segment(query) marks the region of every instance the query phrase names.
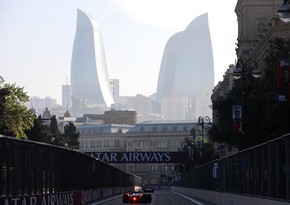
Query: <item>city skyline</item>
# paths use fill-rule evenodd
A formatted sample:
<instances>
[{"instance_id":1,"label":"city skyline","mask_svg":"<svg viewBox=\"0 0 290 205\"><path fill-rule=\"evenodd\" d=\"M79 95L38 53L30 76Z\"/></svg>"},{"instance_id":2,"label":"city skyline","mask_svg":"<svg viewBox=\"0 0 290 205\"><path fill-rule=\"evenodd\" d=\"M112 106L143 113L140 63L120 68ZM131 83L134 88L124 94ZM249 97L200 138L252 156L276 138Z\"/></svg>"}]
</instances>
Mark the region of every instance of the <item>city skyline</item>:
<instances>
[{"instance_id":1,"label":"city skyline","mask_svg":"<svg viewBox=\"0 0 290 205\"><path fill-rule=\"evenodd\" d=\"M138 2L123 0L100 1L96 2L91 0L82 1L74 0L70 1L66 0L61 2L53 0L48 2L37 2L30 0L23 2L18 2L3 0L0 4L0 45L0 63L1 75L7 83L15 83L20 86L31 96L38 96L42 98L49 96L57 100L58 104L61 104L61 95L62 85L65 85L70 74L70 63L76 24L76 12L78 7L93 16L102 28L103 38L110 79L120 79L120 96L134 96L139 93L148 96L156 92L158 75L160 69L163 51L170 36L183 29L196 17L206 12L209 12L209 24L212 36L215 72L215 84L220 81L229 64L233 64L236 58L235 53L237 33L237 19L234 12L236 1L223 3L214 1L206 2L194 2L186 0L176 1L138 1ZM217 11L216 5L223 6L223 12Z\"/></svg>"}]
</instances>

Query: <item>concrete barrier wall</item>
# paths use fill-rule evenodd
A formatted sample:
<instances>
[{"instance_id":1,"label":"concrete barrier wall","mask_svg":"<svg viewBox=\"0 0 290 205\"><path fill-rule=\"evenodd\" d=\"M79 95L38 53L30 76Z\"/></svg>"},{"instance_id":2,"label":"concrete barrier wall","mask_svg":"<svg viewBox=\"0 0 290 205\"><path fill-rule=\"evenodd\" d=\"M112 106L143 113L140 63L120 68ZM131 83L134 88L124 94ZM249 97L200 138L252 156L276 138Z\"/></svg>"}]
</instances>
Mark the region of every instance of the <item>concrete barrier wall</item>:
<instances>
[{"instance_id":1,"label":"concrete barrier wall","mask_svg":"<svg viewBox=\"0 0 290 205\"><path fill-rule=\"evenodd\" d=\"M173 185L172 190L192 197L205 201L209 202L216 205L289 205L290 203L288 202L282 201L272 200L261 198L245 196L232 194L228 193L224 193L211 191L201 190L188 188L180 187L174 187Z\"/></svg>"}]
</instances>

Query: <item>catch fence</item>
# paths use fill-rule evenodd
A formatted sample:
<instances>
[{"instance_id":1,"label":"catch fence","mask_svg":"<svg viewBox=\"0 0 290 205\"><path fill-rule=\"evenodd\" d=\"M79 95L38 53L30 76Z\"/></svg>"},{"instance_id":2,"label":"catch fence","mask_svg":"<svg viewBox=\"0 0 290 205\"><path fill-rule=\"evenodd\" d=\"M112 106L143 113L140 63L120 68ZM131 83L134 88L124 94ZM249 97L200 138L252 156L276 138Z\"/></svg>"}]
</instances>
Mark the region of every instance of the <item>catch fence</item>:
<instances>
[{"instance_id":1,"label":"catch fence","mask_svg":"<svg viewBox=\"0 0 290 205\"><path fill-rule=\"evenodd\" d=\"M17 196L22 196L55 193L60 193L78 190L86 190L111 188L114 190L124 188L131 188L140 183L140 178L124 172L120 170L86 154L73 150L55 146L26 140L22 140L6 136L0 135L0 197Z\"/></svg>"},{"instance_id":2,"label":"catch fence","mask_svg":"<svg viewBox=\"0 0 290 205\"><path fill-rule=\"evenodd\" d=\"M290 202L290 134L287 134L279 138L272 140L260 145L241 151L235 154L222 159L213 161L198 167L193 168L174 177L174 186L184 187L222 192L253 196L286 201Z\"/></svg>"}]
</instances>

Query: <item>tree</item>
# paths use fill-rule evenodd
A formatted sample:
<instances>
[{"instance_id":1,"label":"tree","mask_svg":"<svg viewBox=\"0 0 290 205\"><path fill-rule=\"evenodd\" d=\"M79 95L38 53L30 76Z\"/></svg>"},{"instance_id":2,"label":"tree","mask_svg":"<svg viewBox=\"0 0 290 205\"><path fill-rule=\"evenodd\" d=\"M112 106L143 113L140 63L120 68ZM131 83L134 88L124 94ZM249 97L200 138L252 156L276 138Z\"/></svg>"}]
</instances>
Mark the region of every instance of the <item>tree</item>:
<instances>
[{"instance_id":1,"label":"tree","mask_svg":"<svg viewBox=\"0 0 290 205\"><path fill-rule=\"evenodd\" d=\"M37 141L47 143L51 143L51 139L52 135L50 131L50 127L49 126L44 124L42 118L41 120L41 116L37 116L39 117L35 117L34 121L34 125L31 129L27 130L26 129L26 134L29 140Z\"/></svg>"},{"instance_id":2,"label":"tree","mask_svg":"<svg viewBox=\"0 0 290 205\"><path fill-rule=\"evenodd\" d=\"M203 139L201 135L196 135L195 129L193 127L190 131L190 135L184 139L182 150L183 151L187 153L189 158L189 162L185 163L184 169L187 170L197 166L214 160L218 158L218 154L215 151L214 146L212 142L206 139Z\"/></svg>"},{"instance_id":3,"label":"tree","mask_svg":"<svg viewBox=\"0 0 290 205\"><path fill-rule=\"evenodd\" d=\"M0 96L1 100L0 107L0 133L3 134L13 136L17 138L27 139L25 131L29 129L33 126L34 119L34 115L31 110L30 110L23 104L29 100L28 95L24 92L24 88L20 87L15 84L11 84L5 83L4 79L0 75Z\"/></svg>"},{"instance_id":4,"label":"tree","mask_svg":"<svg viewBox=\"0 0 290 205\"><path fill-rule=\"evenodd\" d=\"M29 140L30 140L47 143L60 146L65 146L65 143L67 143L67 139L64 138L64 134L62 134L59 130L57 121L56 116L51 117L51 119L44 119L43 120L41 116L38 116L38 117L34 119L34 125L30 130L26 130L27 135Z\"/></svg>"},{"instance_id":5,"label":"tree","mask_svg":"<svg viewBox=\"0 0 290 205\"><path fill-rule=\"evenodd\" d=\"M65 140L70 148L78 150L79 148L79 131L78 133L75 126L72 122L68 122L70 123L64 127L64 131L63 136Z\"/></svg>"},{"instance_id":6,"label":"tree","mask_svg":"<svg viewBox=\"0 0 290 205\"><path fill-rule=\"evenodd\" d=\"M54 114L52 118L51 117L50 125L51 139L52 144L59 145L59 146L63 146L65 145L65 141L62 136L59 130L56 117Z\"/></svg>"},{"instance_id":7,"label":"tree","mask_svg":"<svg viewBox=\"0 0 290 205\"><path fill-rule=\"evenodd\" d=\"M226 97L213 100L213 108L217 114L218 118L217 122L212 127L209 132L210 137L213 141L226 143L231 146L234 146L240 149L250 147L281 136L282 135L290 132L290 102L278 102L278 84L277 71L279 59L289 59L290 43L284 39L276 38L271 43L263 62L263 74L260 79L252 79L250 73L250 69L246 69L244 85L243 118L243 127L244 133L234 133L232 127L232 106L241 101L240 100L242 90L241 81L235 81L232 89Z\"/></svg>"}]
</instances>

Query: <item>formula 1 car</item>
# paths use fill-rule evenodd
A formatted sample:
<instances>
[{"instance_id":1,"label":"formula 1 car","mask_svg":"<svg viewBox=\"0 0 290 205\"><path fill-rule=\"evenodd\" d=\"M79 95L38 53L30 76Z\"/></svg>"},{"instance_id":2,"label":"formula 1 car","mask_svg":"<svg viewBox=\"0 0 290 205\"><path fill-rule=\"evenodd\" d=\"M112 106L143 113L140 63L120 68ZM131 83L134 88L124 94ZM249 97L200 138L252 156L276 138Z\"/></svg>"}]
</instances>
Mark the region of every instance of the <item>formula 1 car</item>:
<instances>
[{"instance_id":1,"label":"formula 1 car","mask_svg":"<svg viewBox=\"0 0 290 205\"><path fill-rule=\"evenodd\" d=\"M134 192L130 192L123 194L123 203L151 203L152 199L152 198L151 194L145 193L142 191L132 191Z\"/></svg>"}]
</instances>

